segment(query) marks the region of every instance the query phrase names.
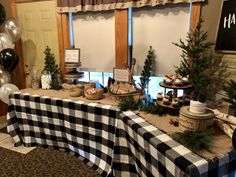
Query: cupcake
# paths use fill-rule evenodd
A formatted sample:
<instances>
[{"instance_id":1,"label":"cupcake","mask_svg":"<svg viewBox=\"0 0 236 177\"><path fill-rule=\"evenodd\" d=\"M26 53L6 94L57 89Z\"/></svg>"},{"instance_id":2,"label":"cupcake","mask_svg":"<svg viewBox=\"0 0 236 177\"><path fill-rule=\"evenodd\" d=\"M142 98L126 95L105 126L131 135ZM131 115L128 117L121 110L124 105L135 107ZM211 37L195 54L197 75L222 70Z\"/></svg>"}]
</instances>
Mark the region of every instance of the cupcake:
<instances>
[{"instance_id":1,"label":"cupcake","mask_svg":"<svg viewBox=\"0 0 236 177\"><path fill-rule=\"evenodd\" d=\"M157 100L161 101L163 98L163 92L158 92L157 96Z\"/></svg>"},{"instance_id":2,"label":"cupcake","mask_svg":"<svg viewBox=\"0 0 236 177\"><path fill-rule=\"evenodd\" d=\"M166 79L165 83L168 85L172 85L173 81L172 80L168 78L169 79Z\"/></svg>"},{"instance_id":3,"label":"cupcake","mask_svg":"<svg viewBox=\"0 0 236 177\"><path fill-rule=\"evenodd\" d=\"M183 82L179 79L177 79L174 81L174 85L181 85L182 83Z\"/></svg>"},{"instance_id":4,"label":"cupcake","mask_svg":"<svg viewBox=\"0 0 236 177\"><path fill-rule=\"evenodd\" d=\"M165 96L167 98L170 100L172 100L173 96L173 94L172 89L170 92L169 90Z\"/></svg>"},{"instance_id":5,"label":"cupcake","mask_svg":"<svg viewBox=\"0 0 236 177\"><path fill-rule=\"evenodd\" d=\"M183 85L184 84L188 84L189 82L188 78L187 77L183 77L182 80Z\"/></svg>"},{"instance_id":6,"label":"cupcake","mask_svg":"<svg viewBox=\"0 0 236 177\"><path fill-rule=\"evenodd\" d=\"M163 82L165 83L167 79L170 79L166 76L164 77L163 78Z\"/></svg>"},{"instance_id":7,"label":"cupcake","mask_svg":"<svg viewBox=\"0 0 236 177\"><path fill-rule=\"evenodd\" d=\"M172 106L174 107L178 107L179 105L179 103L177 98L176 98L172 100Z\"/></svg>"},{"instance_id":8,"label":"cupcake","mask_svg":"<svg viewBox=\"0 0 236 177\"><path fill-rule=\"evenodd\" d=\"M168 105L171 103L168 98L164 97L162 101L163 101L163 104Z\"/></svg>"}]
</instances>

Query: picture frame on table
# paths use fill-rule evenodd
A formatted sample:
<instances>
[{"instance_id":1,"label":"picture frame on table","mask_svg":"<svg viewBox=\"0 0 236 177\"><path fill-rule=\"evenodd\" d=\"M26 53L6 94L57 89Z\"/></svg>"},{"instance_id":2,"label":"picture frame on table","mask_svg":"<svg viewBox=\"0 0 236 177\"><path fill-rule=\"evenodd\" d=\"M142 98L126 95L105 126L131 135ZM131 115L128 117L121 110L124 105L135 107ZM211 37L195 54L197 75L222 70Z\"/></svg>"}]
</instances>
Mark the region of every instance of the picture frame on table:
<instances>
[{"instance_id":1,"label":"picture frame on table","mask_svg":"<svg viewBox=\"0 0 236 177\"><path fill-rule=\"evenodd\" d=\"M113 68L113 76L114 80L121 82L130 82L130 70L127 68Z\"/></svg>"},{"instance_id":2,"label":"picture frame on table","mask_svg":"<svg viewBox=\"0 0 236 177\"><path fill-rule=\"evenodd\" d=\"M65 64L73 64L77 65L78 63L78 66L81 62L80 61L80 48L66 48L65 51L65 56L64 58Z\"/></svg>"}]
</instances>

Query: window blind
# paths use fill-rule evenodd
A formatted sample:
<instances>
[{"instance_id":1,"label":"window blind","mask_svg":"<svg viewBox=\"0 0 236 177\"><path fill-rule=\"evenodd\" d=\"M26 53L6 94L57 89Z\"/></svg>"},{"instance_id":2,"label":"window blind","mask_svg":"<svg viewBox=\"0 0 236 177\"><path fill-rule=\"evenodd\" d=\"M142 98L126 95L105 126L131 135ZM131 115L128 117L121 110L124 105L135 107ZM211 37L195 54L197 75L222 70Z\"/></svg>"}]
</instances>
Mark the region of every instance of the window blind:
<instances>
[{"instance_id":1,"label":"window blind","mask_svg":"<svg viewBox=\"0 0 236 177\"><path fill-rule=\"evenodd\" d=\"M166 6L162 8L147 8L133 9L133 58L136 58L135 74L140 75L143 65L148 53L150 46L155 50L156 58L154 70L156 76L162 76L165 74L174 74L174 65L179 66L181 59L181 49L173 45L172 42L179 42L179 39L185 40L187 33L189 29L189 25L190 5L188 4L186 5L178 5Z\"/></svg>"},{"instance_id":2,"label":"window blind","mask_svg":"<svg viewBox=\"0 0 236 177\"><path fill-rule=\"evenodd\" d=\"M74 38L75 48L80 48L81 52L81 65L82 65L80 70L88 71L107 72L112 72L115 65L115 36L114 15L114 11L110 12L96 12L76 13L73 17L73 24Z\"/></svg>"}]
</instances>

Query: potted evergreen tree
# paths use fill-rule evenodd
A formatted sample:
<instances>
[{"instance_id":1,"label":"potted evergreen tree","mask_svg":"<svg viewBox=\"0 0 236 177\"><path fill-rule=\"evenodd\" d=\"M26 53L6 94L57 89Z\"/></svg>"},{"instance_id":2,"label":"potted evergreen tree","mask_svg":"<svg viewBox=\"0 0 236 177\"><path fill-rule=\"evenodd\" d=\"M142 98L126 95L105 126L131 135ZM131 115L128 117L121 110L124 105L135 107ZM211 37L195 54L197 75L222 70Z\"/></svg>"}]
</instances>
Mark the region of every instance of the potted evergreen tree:
<instances>
[{"instance_id":1,"label":"potted evergreen tree","mask_svg":"<svg viewBox=\"0 0 236 177\"><path fill-rule=\"evenodd\" d=\"M147 58L145 60L144 65L142 70L140 79L140 83L139 85L143 94L145 93L145 89L146 89L148 84L150 80L150 78L152 74L153 64L156 57L153 49L151 45L150 48L148 52Z\"/></svg>"},{"instance_id":2,"label":"potted evergreen tree","mask_svg":"<svg viewBox=\"0 0 236 177\"><path fill-rule=\"evenodd\" d=\"M230 80L224 85L223 86L223 90L226 95L227 96L222 99L230 104L229 106L228 113L230 115L236 116L236 83L235 81L231 79L232 80Z\"/></svg>"},{"instance_id":3,"label":"potted evergreen tree","mask_svg":"<svg viewBox=\"0 0 236 177\"><path fill-rule=\"evenodd\" d=\"M202 30L202 25L203 21L201 18L194 31L188 32L186 39L186 43L180 39L180 43L172 43L182 49L182 55L181 53L182 60L179 67L177 67L178 73L180 75L183 77L188 77L189 81L193 88L192 95L192 99L190 102L190 109L194 105L192 112L199 113L204 113L206 109L206 102L209 85L211 84L211 79L209 75L207 75L207 70L212 66L214 62L214 58L212 52L209 52L209 49L213 46L212 42L207 41L208 33Z\"/></svg>"},{"instance_id":4,"label":"potted evergreen tree","mask_svg":"<svg viewBox=\"0 0 236 177\"><path fill-rule=\"evenodd\" d=\"M45 64L43 72L46 73L50 74L51 76L50 88L57 90L61 89L62 88L61 85L61 74L59 66L56 64L55 55L52 53L50 48L48 47L50 46L46 46L44 53L45 55Z\"/></svg>"}]
</instances>

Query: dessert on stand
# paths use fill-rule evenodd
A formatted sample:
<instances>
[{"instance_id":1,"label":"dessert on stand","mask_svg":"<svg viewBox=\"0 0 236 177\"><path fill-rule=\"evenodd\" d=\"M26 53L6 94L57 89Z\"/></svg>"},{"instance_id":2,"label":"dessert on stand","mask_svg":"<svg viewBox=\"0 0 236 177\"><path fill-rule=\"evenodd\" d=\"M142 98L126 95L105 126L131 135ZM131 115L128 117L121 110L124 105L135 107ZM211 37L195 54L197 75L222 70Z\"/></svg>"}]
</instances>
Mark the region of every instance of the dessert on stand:
<instances>
[{"instance_id":1,"label":"dessert on stand","mask_svg":"<svg viewBox=\"0 0 236 177\"><path fill-rule=\"evenodd\" d=\"M174 75L176 76L166 75L163 79L163 81L159 83L160 86L164 88L164 96L162 92L159 92L157 95L157 104L160 106L169 108L174 109L180 109L181 106L185 105L189 105L190 100L190 96L186 93L185 94L185 90L188 90L192 88L192 85L188 82L188 78L184 77L182 78L178 77L178 74ZM184 94L182 96L178 97L178 90L183 90L184 92ZM166 92L166 89L171 89L171 91Z\"/></svg>"}]
</instances>

